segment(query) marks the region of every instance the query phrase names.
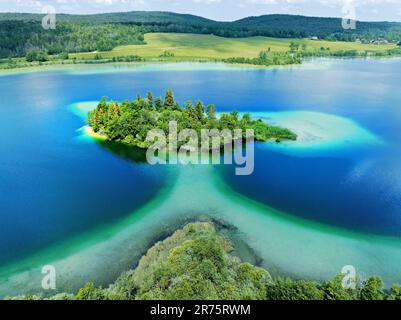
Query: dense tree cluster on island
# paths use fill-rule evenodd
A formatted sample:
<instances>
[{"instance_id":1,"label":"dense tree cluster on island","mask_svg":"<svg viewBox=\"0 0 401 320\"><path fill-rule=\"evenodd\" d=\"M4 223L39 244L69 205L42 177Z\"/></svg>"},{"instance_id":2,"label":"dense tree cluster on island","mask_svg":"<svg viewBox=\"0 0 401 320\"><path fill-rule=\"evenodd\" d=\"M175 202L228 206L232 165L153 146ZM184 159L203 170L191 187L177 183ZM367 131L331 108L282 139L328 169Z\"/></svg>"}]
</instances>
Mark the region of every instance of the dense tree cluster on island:
<instances>
[{"instance_id":1,"label":"dense tree cluster on island","mask_svg":"<svg viewBox=\"0 0 401 320\"><path fill-rule=\"evenodd\" d=\"M194 129L200 138L202 129L215 129L222 130L227 129L233 131L237 129L241 129L245 137L246 130L250 129L254 130L254 137L256 141L263 141L274 140L278 142L282 140L297 140L297 135L288 129L269 125L261 120L253 120L249 114L245 114L241 117L237 111L218 115L215 105L204 105L200 100L194 104L190 101L186 102L184 107L181 106L175 101L173 91L167 90L164 100L160 97L154 98L151 92L148 93L147 98L141 98L139 95L136 100L131 101L125 100L120 104L114 101L109 101L104 97L99 103L96 109L89 113L88 121L94 132L104 135L108 140L113 141L120 142L142 148L147 148L152 144L147 140L148 132L153 129L160 129L164 131L167 137L169 133L169 123L175 120L179 132L185 129Z\"/></svg>"}]
</instances>

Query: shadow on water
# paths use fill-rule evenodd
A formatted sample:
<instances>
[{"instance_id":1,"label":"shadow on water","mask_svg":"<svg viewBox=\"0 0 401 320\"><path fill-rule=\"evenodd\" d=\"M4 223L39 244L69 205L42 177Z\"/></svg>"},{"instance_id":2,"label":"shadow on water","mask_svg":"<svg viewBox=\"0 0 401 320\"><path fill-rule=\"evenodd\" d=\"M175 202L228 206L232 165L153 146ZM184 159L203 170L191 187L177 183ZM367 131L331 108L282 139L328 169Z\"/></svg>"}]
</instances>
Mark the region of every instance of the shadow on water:
<instances>
[{"instance_id":1,"label":"shadow on water","mask_svg":"<svg viewBox=\"0 0 401 320\"><path fill-rule=\"evenodd\" d=\"M146 154L146 150L133 146L117 142L98 140L96 142L103 148L108 151L122 159L131 162L138 164L147 164Z\"/></svg>"},{"instance_id":2,"label":"shadow on water","mask_svg":"<svg viewBox=\"0 0 401 320\"><path fill-rule=\"evenodd\" d=\"M96 143L100 145L101 147L115 155L121 159L137 164L149 164L146 155L147 151L144 149L135 146L113 141L97 139L95 139ZM209 157L209 163L220 163L220 164L224 163L224 149L223 147L218 155L215 155L210 151L208 155L207 152L202 154L202 158L203 156ZM191 159L194 161L198 161L198 155L192 156L192 157L186 154L178 159L186 160ZM241 147L242 154L246 154L246 149L245 144ZM234 151L230 151L232 155L231 156L232 162L236 161L234 157L235 153ZM169 155L167 155L167 159L169 159ZM177 157L181 157L180 155Z\"/></svg>"}]
</instances>

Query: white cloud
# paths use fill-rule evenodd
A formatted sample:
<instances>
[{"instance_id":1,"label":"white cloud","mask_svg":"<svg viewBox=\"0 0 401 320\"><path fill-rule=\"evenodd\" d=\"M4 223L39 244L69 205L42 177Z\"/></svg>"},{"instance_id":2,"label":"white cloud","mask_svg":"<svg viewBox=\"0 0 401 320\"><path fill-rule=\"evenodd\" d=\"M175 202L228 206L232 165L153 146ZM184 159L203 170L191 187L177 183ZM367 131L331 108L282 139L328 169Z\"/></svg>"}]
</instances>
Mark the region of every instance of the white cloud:
<instances>
[{"instance_id":1,"label":"white cloud","mask_svg":"<svg viewBox=\"0 0 401 320\"><path fill-rule=\"evenodd\" d=\"M215 3L219 3L222 1L220 0L192 0L193 2L198 3L211 4Z\"/></svg>"}]
</instances>

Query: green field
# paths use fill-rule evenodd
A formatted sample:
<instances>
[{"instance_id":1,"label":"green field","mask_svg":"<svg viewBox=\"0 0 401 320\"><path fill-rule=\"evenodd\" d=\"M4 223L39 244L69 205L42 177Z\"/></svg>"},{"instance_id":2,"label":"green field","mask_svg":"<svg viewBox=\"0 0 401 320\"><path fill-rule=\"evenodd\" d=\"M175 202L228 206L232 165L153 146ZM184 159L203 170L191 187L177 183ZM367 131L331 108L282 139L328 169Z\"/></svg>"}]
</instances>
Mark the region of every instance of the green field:
<instances>
[{"instance_id":1,"label":"green field","mask_svg":"<svg viewBox=\"0 0 401 320\"><path fill-rule=\"evenodd\" d=\"M260 51L269 49L274 52L285 52L289 50L289 45L293 41L306 45L306 51L316 51L323 47L328 48L332 51L347 50L370 51L383 51L389 49L395 48L396 44L386 44L382 45L370 44L365 44L353 42L337 42L303 39L283 39L263 37L237 38L226 38L210 35L159 33L149 33L145 35L145 45L135 45L119 46L108 52L98 52L71 54L69 58L86 59L93 59L97 55L105 59L109 58L133 55L137 55L147 59L158 58L166 51L174 54L174 56L168 59L175 60L210 59L221 59L233 57L257 57Z\"/></svg>"}]
</instances>

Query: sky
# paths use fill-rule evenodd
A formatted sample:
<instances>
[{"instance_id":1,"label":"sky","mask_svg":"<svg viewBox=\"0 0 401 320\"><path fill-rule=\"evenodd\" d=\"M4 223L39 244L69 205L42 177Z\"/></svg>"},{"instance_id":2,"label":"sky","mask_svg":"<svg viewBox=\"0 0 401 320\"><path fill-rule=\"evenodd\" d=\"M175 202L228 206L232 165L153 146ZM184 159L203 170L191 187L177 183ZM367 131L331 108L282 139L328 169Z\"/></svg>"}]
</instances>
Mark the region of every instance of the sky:
<instances>
[{"instance_id":1,"label":"sky","mask_svg":"<svg viewBox=\"0 0 401 320\"><path fill-rule=\"evenodd\" d=\"M295 14L314 16L344 17L349 10L350 6L355 9L355 16L357 20L372 21L401 21L401 0L0 0L0 12L23 12L42 13L46 6L52 6L59 13L87 14L96 13L140 10L153 11L170 11L180 13L189 13L220 21L231 21L245 17L276 13Z\"/></svg>"}]
</instances>

